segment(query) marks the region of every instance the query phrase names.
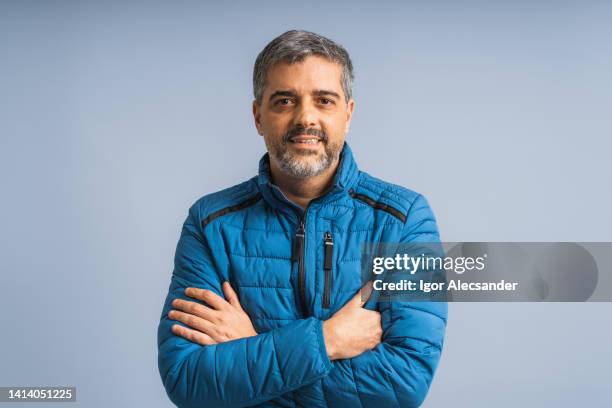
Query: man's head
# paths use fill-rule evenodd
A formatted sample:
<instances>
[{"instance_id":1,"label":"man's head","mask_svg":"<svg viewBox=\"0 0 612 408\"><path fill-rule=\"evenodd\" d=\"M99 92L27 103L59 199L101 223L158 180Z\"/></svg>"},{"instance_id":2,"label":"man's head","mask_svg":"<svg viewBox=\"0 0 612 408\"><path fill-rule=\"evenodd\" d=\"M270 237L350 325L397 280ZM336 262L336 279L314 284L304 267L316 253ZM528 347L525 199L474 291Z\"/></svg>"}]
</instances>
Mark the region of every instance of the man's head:
<instances>
[{"instance_id":1,"label":"man's head","mask_svg":"<svg viewBox=\"0 0 612 408\"><path fill-rule=\"evenodd\" d=\"M253 76L254 97L253 112L258 133L263 136L270 155L271 166L277 168L286 175L295 178L309 178L335 169L349 127L354 105L352 94L353 70L349 55L343 47L324 37L311 32L291 30L272 40L261 52L256 59Z\"/></svg>"}]
</instances>

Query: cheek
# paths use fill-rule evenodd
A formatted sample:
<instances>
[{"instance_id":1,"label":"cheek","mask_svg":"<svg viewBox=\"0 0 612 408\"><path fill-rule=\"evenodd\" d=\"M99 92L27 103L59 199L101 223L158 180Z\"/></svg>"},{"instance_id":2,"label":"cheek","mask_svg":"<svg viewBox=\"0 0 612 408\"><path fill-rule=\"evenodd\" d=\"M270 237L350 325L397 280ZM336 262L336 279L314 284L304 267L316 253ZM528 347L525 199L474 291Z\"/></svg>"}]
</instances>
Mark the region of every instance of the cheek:
<instances>
[{"instance_id":1,"label":"cheek","mask_svg":"<svg viewBox=\"0 0 612 408\"><path fill-rule=\"evenodd\" d=\"M262 120L262 125L265 133L271 137L278 138L282 137L282 135L290 129L291 123L290 121L277 115L266 118L266 120Z\"/></svg>"},{"instance_id":2,"label":"cheek","mask_svg":"<svg viewBox=\"0 0 612 408\"><path fill-rule=\"evenodd\" d=\"M344 138L345 134L345 122L337 121L332 122L334 123L329 123L327 127L326 126L326 130L330 139L335 140L341 139Z\"/></svg>"},{"instance_id":3,"label":"cheek","mask_svg":"<svg viewBox=\"0 0 612 408\"><path fill-rule=\"evenodd\" d=\"M336 133L343 133L346 125L346 117L344 113L340 111L336 111L333 115L329 117L326 123L330 130Z\"/></svg>"}]
</instances>

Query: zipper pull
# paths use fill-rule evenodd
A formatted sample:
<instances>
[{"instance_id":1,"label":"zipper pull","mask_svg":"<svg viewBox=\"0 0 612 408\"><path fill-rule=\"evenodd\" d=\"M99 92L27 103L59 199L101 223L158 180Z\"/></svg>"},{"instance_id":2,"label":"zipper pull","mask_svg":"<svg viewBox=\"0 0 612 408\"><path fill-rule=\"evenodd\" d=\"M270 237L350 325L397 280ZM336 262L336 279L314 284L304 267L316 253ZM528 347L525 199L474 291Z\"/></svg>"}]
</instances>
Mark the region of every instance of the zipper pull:
<instances>
[{"instance_id":1,"label":"zipper pull","mask_svg":"<svg viewBox=\"0 0 612 408\"><path fill-rule=\"evenodd\" d=\"M296 234L294 242L292 257L292 261L296 261L299 260L303 252L305 232L304 220L301 220L298 229L296 230Z\"/></svg>"},{"instance_id":2,"label":"zipper pull","mask_svg":"<svg viewBox=\"0 0 612 408\"><path fill-rule=\"evenodd\" d=\"M324 269L327 270L331 270L332 268L333 241L333 239L331 233L329 231L325 233L324 240L325 247L324 250Z\"/></svg>"}]
</instances>

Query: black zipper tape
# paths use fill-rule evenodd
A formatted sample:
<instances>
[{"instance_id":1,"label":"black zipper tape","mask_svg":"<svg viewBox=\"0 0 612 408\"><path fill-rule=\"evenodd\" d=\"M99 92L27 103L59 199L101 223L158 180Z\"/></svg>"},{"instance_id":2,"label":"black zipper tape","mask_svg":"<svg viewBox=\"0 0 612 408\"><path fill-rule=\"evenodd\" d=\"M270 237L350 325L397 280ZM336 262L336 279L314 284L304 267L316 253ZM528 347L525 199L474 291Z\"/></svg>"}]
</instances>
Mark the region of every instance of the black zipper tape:
<instances>
[{"instance_id":1,"label":"black zipper tape","mask_svg":"<svg viewBox=\"0 0 612 408\"><path fill-rule=\"evenodd\" d=\"M332 269L333 247L333 238L331 232L325 232L324 241L324 283L323 304L323 308L329 308L330 302L330 298L332 279Z\"/></svg>"},{"instance_id":2,"label":"black zipper tape","mask_svg":"<svg viewBox=\"0 0 612 408\"><path fill-rule=\"evenodd\" d=\"M298 261L298 290L300 297L300 301L304 317L306 314L306 294L305 279L304 256L305 230L305 224L304 219L301 219L300 224L296 232L294 250L294 254L293 259Z\"/></svg>"}]
</instances>

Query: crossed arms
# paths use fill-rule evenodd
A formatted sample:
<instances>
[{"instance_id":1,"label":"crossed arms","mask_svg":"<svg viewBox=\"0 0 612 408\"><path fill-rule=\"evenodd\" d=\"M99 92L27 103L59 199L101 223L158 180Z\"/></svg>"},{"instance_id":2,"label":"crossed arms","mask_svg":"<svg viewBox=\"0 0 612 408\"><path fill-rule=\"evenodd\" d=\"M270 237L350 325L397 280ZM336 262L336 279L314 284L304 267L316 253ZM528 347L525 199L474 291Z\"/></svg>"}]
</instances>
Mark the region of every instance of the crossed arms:
<instances>
[{"instance_id":1,"label":"crossed arms","mask_svg":"<svg viewBox=\"0 0 612 408\"><path fill-rule=\"evenodd\" d=\"M290 391L300 392L320 381L330 385L327 399L337 405L353 398L364 406L384 405L419 406L426 394L441 353L446 315L446 304L381 303L378 311L366 310L359 293L325 323L314 317L298 320L264 333L257 334L229 284L225 284L216 271L213 257L198 226L198 208L193 206L184 225L175 256L175 267L158 330L158 364L165 388L171 400L179 407L224 406L240 407L254 405L275 399ZM417 222L406 228L405 240L425 238L427 234L437 234L434 220L424 199L419 203L414 203L411 210ZM193 299L204 301L205 306Z\"/></svg>"}]
</instances>

